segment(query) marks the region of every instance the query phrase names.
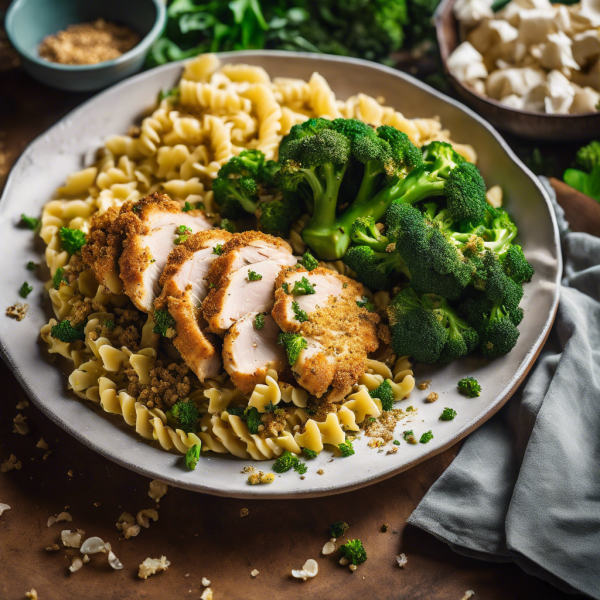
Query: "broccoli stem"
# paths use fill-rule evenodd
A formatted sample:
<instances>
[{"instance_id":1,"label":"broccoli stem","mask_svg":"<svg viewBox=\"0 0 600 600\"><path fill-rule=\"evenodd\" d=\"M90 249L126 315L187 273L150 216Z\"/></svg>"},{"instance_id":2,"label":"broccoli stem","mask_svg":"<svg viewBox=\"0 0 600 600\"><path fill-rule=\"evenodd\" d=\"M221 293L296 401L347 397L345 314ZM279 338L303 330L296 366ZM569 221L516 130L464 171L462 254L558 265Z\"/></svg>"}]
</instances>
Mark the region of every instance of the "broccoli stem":
<instances>
[{"instance_id":1,"label":"broccoli stem","mask_svg":"<svg viewBox=\"0 0 600 600\"><path fill-rule=\"evenodd\" d=\"M365 163L364 173L360 188L353 203L354 204L360 204L364 202L369 198L371 198L375 195L374 191L380 175L384 172L379 161L372 160Z\"/></svg>"},{"instance_id":2,"label":"broccoli stem","mask_svg":"<svg viewBox=\"0 0 600 600\"><path fill-rule=\"evenodd\" d=\"M429 197L436 196L444 194L445 180L435 178L429 173L419 169L414 171L415 177L411 174L392 188L389 188L390 192L394 194L394 199L398 199L402 203L413 204ZM388 187L382 191L387 191Z\"/></svg>"}]
</instances>

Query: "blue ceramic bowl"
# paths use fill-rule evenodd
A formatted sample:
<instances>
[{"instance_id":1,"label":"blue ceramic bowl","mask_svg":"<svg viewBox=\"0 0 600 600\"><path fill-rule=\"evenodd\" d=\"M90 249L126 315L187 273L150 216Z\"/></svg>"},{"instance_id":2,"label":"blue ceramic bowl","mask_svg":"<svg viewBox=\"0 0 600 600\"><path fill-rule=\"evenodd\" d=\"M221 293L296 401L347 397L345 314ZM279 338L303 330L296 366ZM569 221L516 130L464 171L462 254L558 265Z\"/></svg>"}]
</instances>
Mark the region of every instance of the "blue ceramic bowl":
<instances>
[{"instance_id":1,"label":"blue ceramic bowl","mask_svg":"<svg viewBox=\"0 0 600 600\"><path fill-rule=\"evenodd\" d=\"M52 87L70 91L91 91L106 87L140 70L150 47L163 31L166 20L165 4L160 0L14 0L6 15L5 26L9 40L20 55L23 68L36 79ZM142 38L138 45L117 58L92 65L65 65L48 61L39 56L38 47L44 37L65 29L68 25L94 21L97 17L131 27Z\"/></svg>"}]
</instances>

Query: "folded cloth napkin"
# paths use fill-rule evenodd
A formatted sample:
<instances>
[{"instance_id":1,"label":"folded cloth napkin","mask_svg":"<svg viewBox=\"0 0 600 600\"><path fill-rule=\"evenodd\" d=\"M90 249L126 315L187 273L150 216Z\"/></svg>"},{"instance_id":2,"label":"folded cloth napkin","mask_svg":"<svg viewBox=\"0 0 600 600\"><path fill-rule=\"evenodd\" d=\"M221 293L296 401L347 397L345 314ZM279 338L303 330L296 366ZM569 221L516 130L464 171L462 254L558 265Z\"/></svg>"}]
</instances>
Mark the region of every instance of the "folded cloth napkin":
<instances>
[{"instance_id":1,"label":"folded cloth napkin","mask_svg":"<svg viewBox=\"0 0 600 600\"><path fill-rule=\"evenodd\" d=\"M564 274L558 311L550 337L526 381L498 414L469 436L452 464L429 490L407 521L447 543L458 553L489 561L513 561L528 573L535 575L570 593L578 592L600 600L600 238L584 233L570 232L548 180L541 180L553 201L561 233L564 264Z\"/></svg>"}]
</instances>

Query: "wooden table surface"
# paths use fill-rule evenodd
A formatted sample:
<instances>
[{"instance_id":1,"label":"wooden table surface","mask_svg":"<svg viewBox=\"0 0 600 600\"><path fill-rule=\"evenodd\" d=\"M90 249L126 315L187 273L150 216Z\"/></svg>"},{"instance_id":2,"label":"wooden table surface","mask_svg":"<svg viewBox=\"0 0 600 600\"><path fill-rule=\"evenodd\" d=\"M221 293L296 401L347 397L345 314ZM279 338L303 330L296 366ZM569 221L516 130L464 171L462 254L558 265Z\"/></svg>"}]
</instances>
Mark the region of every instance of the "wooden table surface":
<instances>
[{"instance_id":1,"label":"wooden table surface","mask_svg":"<svg viewBox=\"0 0 600 600\"><path fill-rule=\"evenodd\" d=\"M497 600L542 598L549 600L566 597L551 586L526 574L513 564L495 564L462 557L431 536L404 523L422 497L458 453L459 445L389 480L358 491L326 498L292 501L250 501L212 497L172 488L160 503L159 520L130 540L120 540L115 524L123 510L133 514L156 505L147 493L149 481L95 454L54 425L33 404L21 412L29 417L30 435L12 433L12 421L25 394L5 365L0 361L0 463L13 454L24 464L21 470L0 474L0 501L12 507L0 517L0 600L24 599L26 591L35 587L41 600L91 600L200 598L202 577L208 577L216 599L255 599L269 597L303 599L396 599L461 600L466 590L475 590L475 599ZM67 94L42 86L24 74L0 38L0 189L10 168L26 144L86 98L84 94ZM125 568L114 572L98 555L80 571L69 574L69 551L47 552L45 548L59 542L61 529L73 527L110 542ZM335 556L321 557L320 550L328 539L327 526L340 518L350 523L352 536L363 540L370 559L354 573L339 565ZM171 564L169 570L143 581L137 578L137 567L145 558L166 555ZM309 557L319 562L319 576L306 582L292 578L289 570L301 567ZM68 507L74 523L47 525L47 519ZM53 450L47 461L36 445L41 436ZM394 558L403 551L409 559L405 569L399 569ZM390 525L388 533L379 532L383 522ZM256 579L249 576L253 568L260 570ZM240 517L241 508L249 509L248 516Z\"/></svg>"}]
</instances>

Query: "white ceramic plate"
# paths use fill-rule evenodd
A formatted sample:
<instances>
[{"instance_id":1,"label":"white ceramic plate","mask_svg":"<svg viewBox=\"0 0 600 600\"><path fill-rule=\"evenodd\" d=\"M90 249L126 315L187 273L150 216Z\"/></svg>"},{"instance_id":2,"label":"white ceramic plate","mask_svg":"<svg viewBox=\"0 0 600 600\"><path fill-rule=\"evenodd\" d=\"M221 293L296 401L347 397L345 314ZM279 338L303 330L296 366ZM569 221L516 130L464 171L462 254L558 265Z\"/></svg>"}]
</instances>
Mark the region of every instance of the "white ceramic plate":
<instances>
[{"instance_id":1,"label":"white ceramic plate","mask_svg":"<svg viewBox=\"0 0 600 600\"><path fill-rule=\"evenodd\" d=\"M505 205L520 227L520 242L536 273L532 283L526 285L522 305L526 312L517 346L507 357L491 362L481 358L468 358L442 368L416 368L416 380L432 377L434 385L426 392L416 390L399 406L413 405L419 412L409 423L399 422L396 435L411 427L417 436L432 428L435 438L427 444L409 445L402 441L397 454L389 455L367 448L367 437L355 443L356 454L349 458L332 460L328 451L308 463L309 469L303 481L294 471L277 477L272 485L249 486L240 471L249 462L217 455L203 457L195 471L186 470L181 458L140 440L120 417L111 416L67 393L65 376L49 362L39 338L39 328L47 321L42 303L48 301L40 279L34 282L34 275L24 268L29 260L40 262L42 245L30 231L15 227L22 213L38 215L53 191L64 182L68 174L88 164L94 152L108 135L124 131L149 108L160 89L172 87L180 77L181 64L172 64L141 74L112 87L80 106L30 145L13 168L0 203L0 252L3 267L0 273L0 306L3 310L19 299L18 290L25 279L34 284L35 291L27 298L31 308L25 320L19 322L0 315L0 352L33 401L54 421L87 446L123 466L180 487L218 495L240 497L307 497L339 493L376 482L406 469L451 446L492 416L509 398L532 365L547 336L557 309L561 264L557 226L548 199L534 176L522 165L498 134L472 111L399 71L360 60L294 53L254 51L222 54L222 60L262 65L272 76L309 78L314 70L326 77L339 99L360 92L382 97L409 118L439 116L456 141L472 143L479 155L479 166L488 185L501 184L505 193ZM476 376L484 391L478 399L467 399L457 393L456 382L465 375ZM440 412L448 405L459 413L453 422L439 422ZM423 401L429 390L438 392L441 398L431 405ZM271 461L256 466L268 470ZM316 474L323 467L325 475Z\"/></svg>"}]
</instances>

